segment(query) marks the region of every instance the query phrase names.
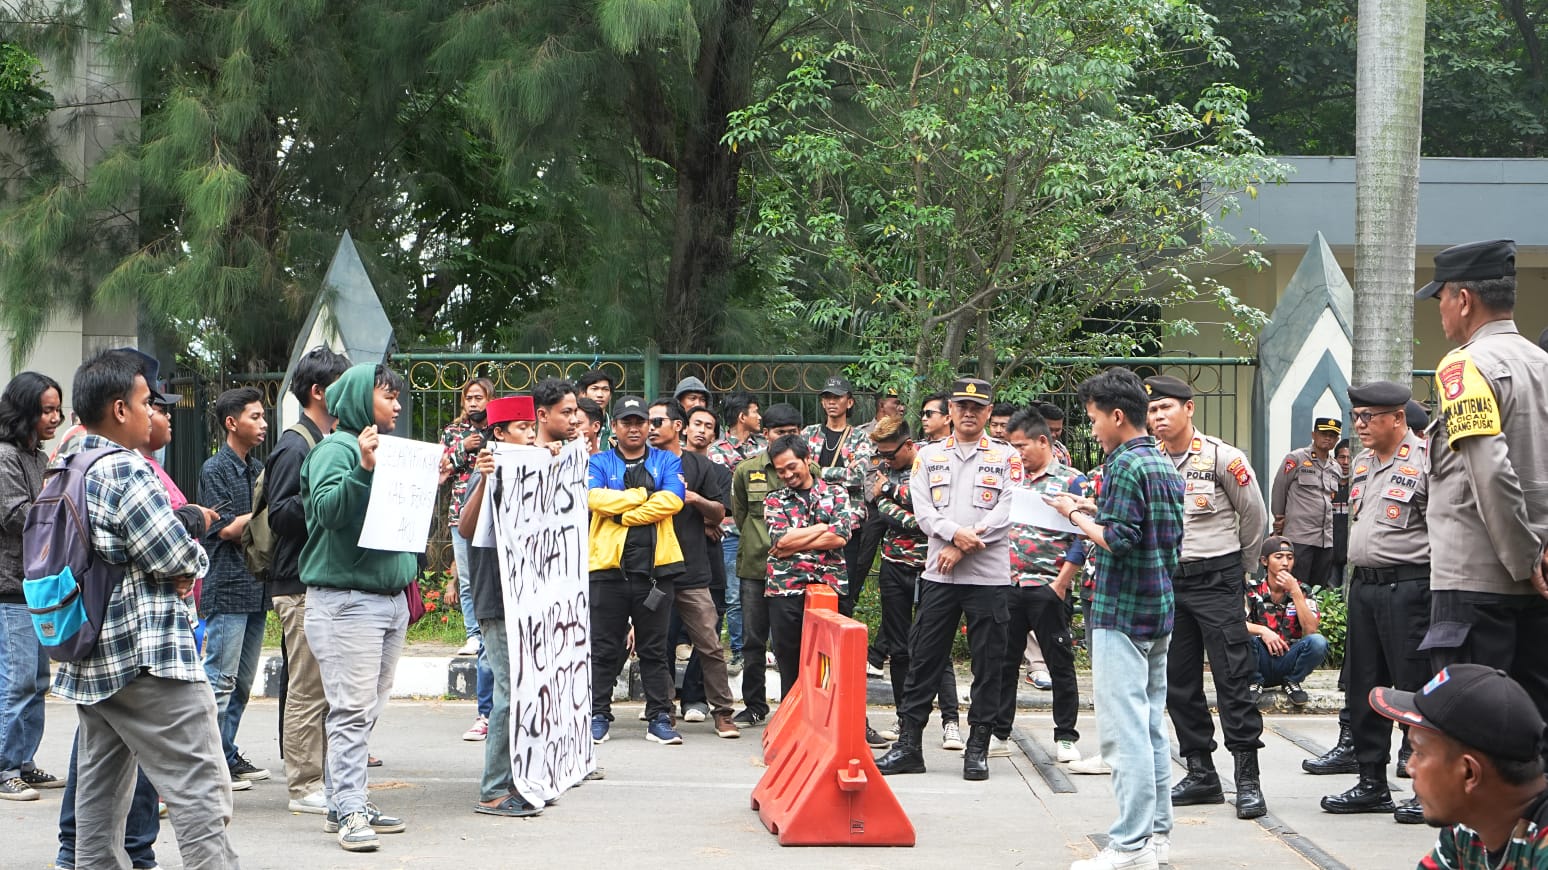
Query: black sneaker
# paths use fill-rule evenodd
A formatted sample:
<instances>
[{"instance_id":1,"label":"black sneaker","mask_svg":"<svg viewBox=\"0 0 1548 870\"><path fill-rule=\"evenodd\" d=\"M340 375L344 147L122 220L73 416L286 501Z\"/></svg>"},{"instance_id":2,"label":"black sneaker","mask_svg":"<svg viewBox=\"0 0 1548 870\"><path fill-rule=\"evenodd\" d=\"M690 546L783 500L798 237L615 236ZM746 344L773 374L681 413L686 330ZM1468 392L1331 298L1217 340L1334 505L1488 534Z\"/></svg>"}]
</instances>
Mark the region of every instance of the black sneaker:
<instances>
[{"instance_id":1,"label":"black sneaker","mask_svg":"<svg viewBox=\"0 0 1548 870\"><path fill-rule=\"evenodd\" d=\"M232 780L260 781L269 779L271 775L269 770L258 768L242 755L238 754L235 762L228 766Z\"/></svg>"},{"instance_id":2,"label":"black sneaker","mask_svg":"<svg viewBox=\"0 0 1548 870\"><path fill-rule=\"evenodd\" d=\"M53 789L66 787L65 781L54 776L39 768L21 771L20 777L27 785L35 789Z\"/></svg>"},{"instance_id":3,"label":"black sneaker","mask_svg":"<svg viewBox=\"0 0 1548 870\"><path fill-rule=\"evenodd\" d=\"M1258 704L1262 696L1263 688L1262 683L1254 682L1249 686L1248 695L1248 699L1251 704Z\"/></svg>"},{"instance_id":4,"label":"black sneaker","mask_svg":"<svg viewBox=\"0 0 1548 870\"><path fill-rule=\"evenodd\" d=\"M760 714L749 709L745 709L733 716L733 722L741 727L756 727L763 724L768 714Z\"/></svg>"},{"instance_id":5,"label":"black sneaker","mask_svg":"<svg viewBox=\"0 0 1548 870\"><path fill-rule=\"evenodd\" d=\"M873 728L867 723L866 730L866 740L869 747L873 749L886 749L894 742L883 737Z\"/></svg>"},{"instance_id":6,"label":"black sneaker","mask_svg":"<svg viewBox=\"0 0 1548 870\"><path fill-rule=\"evenodd\" d=\"M1284 680L1283 687L1291 703L1297 706L1305 706L1309 701L1309 695L1298 683L1288 680Z\"/></svg>"},{"instance_id":7,"label":"black sneaker","mask_svg":"<svg viewBox=\"0 0 1548 870\"><path fill-rule=\"evenodd\" d=\"M365 814L369 826L375 833L400 833L406 830L406 823L401 819L385 815L374 803L368 802L366 806ZM329 810L326 817L324 829L325 833L337 833L340 829L340 823L335 810Z\"/></svg>"}]
</instances>

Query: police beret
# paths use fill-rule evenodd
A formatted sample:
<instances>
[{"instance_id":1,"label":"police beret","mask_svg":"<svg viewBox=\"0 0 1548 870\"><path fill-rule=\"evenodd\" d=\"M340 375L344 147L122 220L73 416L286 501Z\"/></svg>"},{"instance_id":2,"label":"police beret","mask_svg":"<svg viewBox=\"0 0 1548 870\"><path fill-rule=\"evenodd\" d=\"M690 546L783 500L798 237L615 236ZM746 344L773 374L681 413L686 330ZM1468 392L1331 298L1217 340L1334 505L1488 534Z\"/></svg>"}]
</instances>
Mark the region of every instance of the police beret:
<instances>
[{"instance_id":1,"label":"police beret","mask_svg":"<svg viewBox=\"0 0 1548 870\"><path fill-rule=\"evenodd\" d=\"M1348 395L1352 405L1358 407L1402 407L1412 398L1412 392L1410 388L1391 381L1379 380L1358 386L1353 386L1348 389Z\"/></svg>"},{"instance_id":2,"label":"police beret","mask_svg":"<svg viewBox=\"0 0 1548 870\"><path fill-rule=\"evenodd\" d=\"M778 403L763 409L761 416L762 424L765 429L772 429L790 426L802 426L802 418L798 409L787 403Z\"/></svg>"},{"instance_id":3,"label":"police beret","mask_svg":"<svg viewBox=\"0 0 1548 870\"><path fill-rule=\"evenodd\" d=\"M1434 279L1415 293L1415 299L1427 299L1436 296L1444 283L1474 280L1487 280L1516 275L1515 261L1516 247L1513 240L1495 240L1469 243L1450 247L1436 254L1434 258L1435 267Z\"/></svg>"},{"instance_id":4,"label":"police beret","mask_svg":"<svg viewBox=\"0 0 1548 870\"><path fill-rule=\"evenodd\" d=\"M1341 420L1337 418L1325 417L1319 417L1314 419L1314 432L1328 432L1334 434L1341 434L1342 428Z\"/></svg>"},{"instance_id":5,"label":"police beret","mask_svg":"<svg viewBox=\"0 0 1548 870\"><path fill-rule=\"evenodd\" d=\"M1409 399L1405 407L1405 416L1408 426L1416 431L1425 429L1429 422L1429 415L1423 405L1415 399Z\"/></svg>"},{"instance_id":6,"label":"police beret","mask_svg":"<svg viewBox=\"0 0 1548 870\"><path fill-rule=\"evenodd\" d=\"M951 401L965 401L988 405L993 402L991 385L986 381L974 378L962 378L954 382L951 393Z\"/></svg>"},{"instance_id":7,"label":"police beret","mask_svg":"<svg viewBox=\"0 0 1548 870\"><path fill-rule=\"evenodd\" d=\"M1286 538L1281 536L1272 536L1265 539L1260 548L1260 557L1265 558L1274 553L1279 552L1287 552L1293 554L1294 548L1293 543Z\"/></svg>"},{"instance_id":8,"label":"police beret","mask_svg":"<svg viewBox=\"0 0 1548 870\"><path fill-rule=\"evenodd\" d=\"M1164 375L1149 377L1144 380L1145 389L1151 400L1171 398L1183 401L1190 400L1194 397L1194 393L1190 385L1178 378Z\"/></svg>"}]
</instances>

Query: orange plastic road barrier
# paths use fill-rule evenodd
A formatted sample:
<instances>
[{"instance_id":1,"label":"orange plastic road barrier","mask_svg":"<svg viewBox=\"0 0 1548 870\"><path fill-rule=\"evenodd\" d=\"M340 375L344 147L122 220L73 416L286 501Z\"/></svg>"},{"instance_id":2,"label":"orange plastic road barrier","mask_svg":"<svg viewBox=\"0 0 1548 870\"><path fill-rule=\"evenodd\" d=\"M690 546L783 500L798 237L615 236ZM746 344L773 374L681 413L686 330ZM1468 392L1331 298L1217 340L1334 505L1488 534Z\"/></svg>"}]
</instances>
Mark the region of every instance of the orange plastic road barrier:
<instances>
[{"instance_id":1,"label":"orange plastic road barrier","mask_svg":"<svg viewBox=\"0 0 1548 870\"><path fill-rule=\"evenodd\" d=\"M867 627L863 624L833 612L807 607L804 617L799 709L780 735L777 755L754 790L751 803L768 829L777 835L781 845L913 846L916 836L912 824L877 769L865 739Z\"/></svg>"},{"instance_id":2,"label":"orange plastic road barrier","mask_svg":"<svg viewBox=\"0 0 1548 870\"><path fill-rule=\"evenodd\" d=\"M779 706L767 723L762 738L765 764L772 764L778 755L789 724L800 720L801 687L799 681L796 686L782 687L783 696ZM838 609L838 595L833 588L825 584L814 584L806 587L804 611L823 610L836 613ZM811 637L805 630L803 621L803 638L801 654L804 662L807 655L807 648Z\"/></svg>"}]
</instances>

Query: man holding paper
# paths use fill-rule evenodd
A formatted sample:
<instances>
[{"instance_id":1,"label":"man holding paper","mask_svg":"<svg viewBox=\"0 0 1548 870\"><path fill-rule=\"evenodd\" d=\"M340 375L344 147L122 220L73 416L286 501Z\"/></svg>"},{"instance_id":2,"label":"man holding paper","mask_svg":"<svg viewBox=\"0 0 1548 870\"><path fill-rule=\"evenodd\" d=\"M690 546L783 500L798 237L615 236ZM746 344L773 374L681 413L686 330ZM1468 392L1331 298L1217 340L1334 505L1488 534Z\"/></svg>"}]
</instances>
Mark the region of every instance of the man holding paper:
<instances>
[{"instance_id":1,"label":"man holding paper","mask_svg":"<svg viewBox=\"0 0 1548 870\"><path fill-rule=\"evenodd\" d=\"M380 846L376 834L403 832L404 822L381 812L367 797L368 739L387 701L407 628L408 612L404 591L414 578L418 563L413 553L363 548L360 544L374 480L381 435L392 431L401 408L397 398L405 383L401 377L383 365L362 364L351 367L325 391L328 413L338 419L338 429L310 451L301 469L301 488L309 536L300 556L300 579L307 587L306 638L317 660L329 709L325 722L327 742L325 790L328 808L325 832L337 831L340 845L345 851L374 851Z\"/></svg>"}]
</instances>

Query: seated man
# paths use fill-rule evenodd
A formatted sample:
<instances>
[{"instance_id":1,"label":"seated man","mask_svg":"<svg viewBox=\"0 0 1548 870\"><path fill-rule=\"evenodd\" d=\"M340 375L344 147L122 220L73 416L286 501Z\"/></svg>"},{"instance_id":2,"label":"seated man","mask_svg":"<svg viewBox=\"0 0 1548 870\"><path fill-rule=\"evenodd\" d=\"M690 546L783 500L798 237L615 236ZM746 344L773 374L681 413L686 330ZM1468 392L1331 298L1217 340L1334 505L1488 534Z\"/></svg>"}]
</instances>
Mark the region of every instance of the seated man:
<instances>
[{"instance_id":1,"label":"seated man","mask_svg":"<svg viewBox=\"0 0 1548 870\"><path fill-rule=\"evenodd\" d=\"M1544 782L1543 745L1544 721L1525 690L1502 670L1476 664L1454 664L1443 669L1416 693L1381 686L1371 690L1368 701L1374 711L1409 727L1413 751L1408 768L1427 823L1442 829L1434 849L1418 863L1420 870L1487 868L1531 868L1548 866L1548 783Z\"/></svg>"},{"instance_id":2,"label":"seated man","mask_svg":"<svg viewBox=\"0 0 1548 870\"><path fill-rule=\"evenodd\" d=\"M1248 595L1248 627L1258 666L1251 691L1254 702L1265 687L1282 686L1291 702L1297 706L1305 705L1310 699L1300 684L1326 657L1328 646L1325 637L1317 633L1321 618L1314 601L1306 596L1292 572L1295 564L1294 544L1284 537L1274 536L1265 540L1261 549L1261 562L1266 568L1264 579Z\"/></svg>"}]
</instances>

